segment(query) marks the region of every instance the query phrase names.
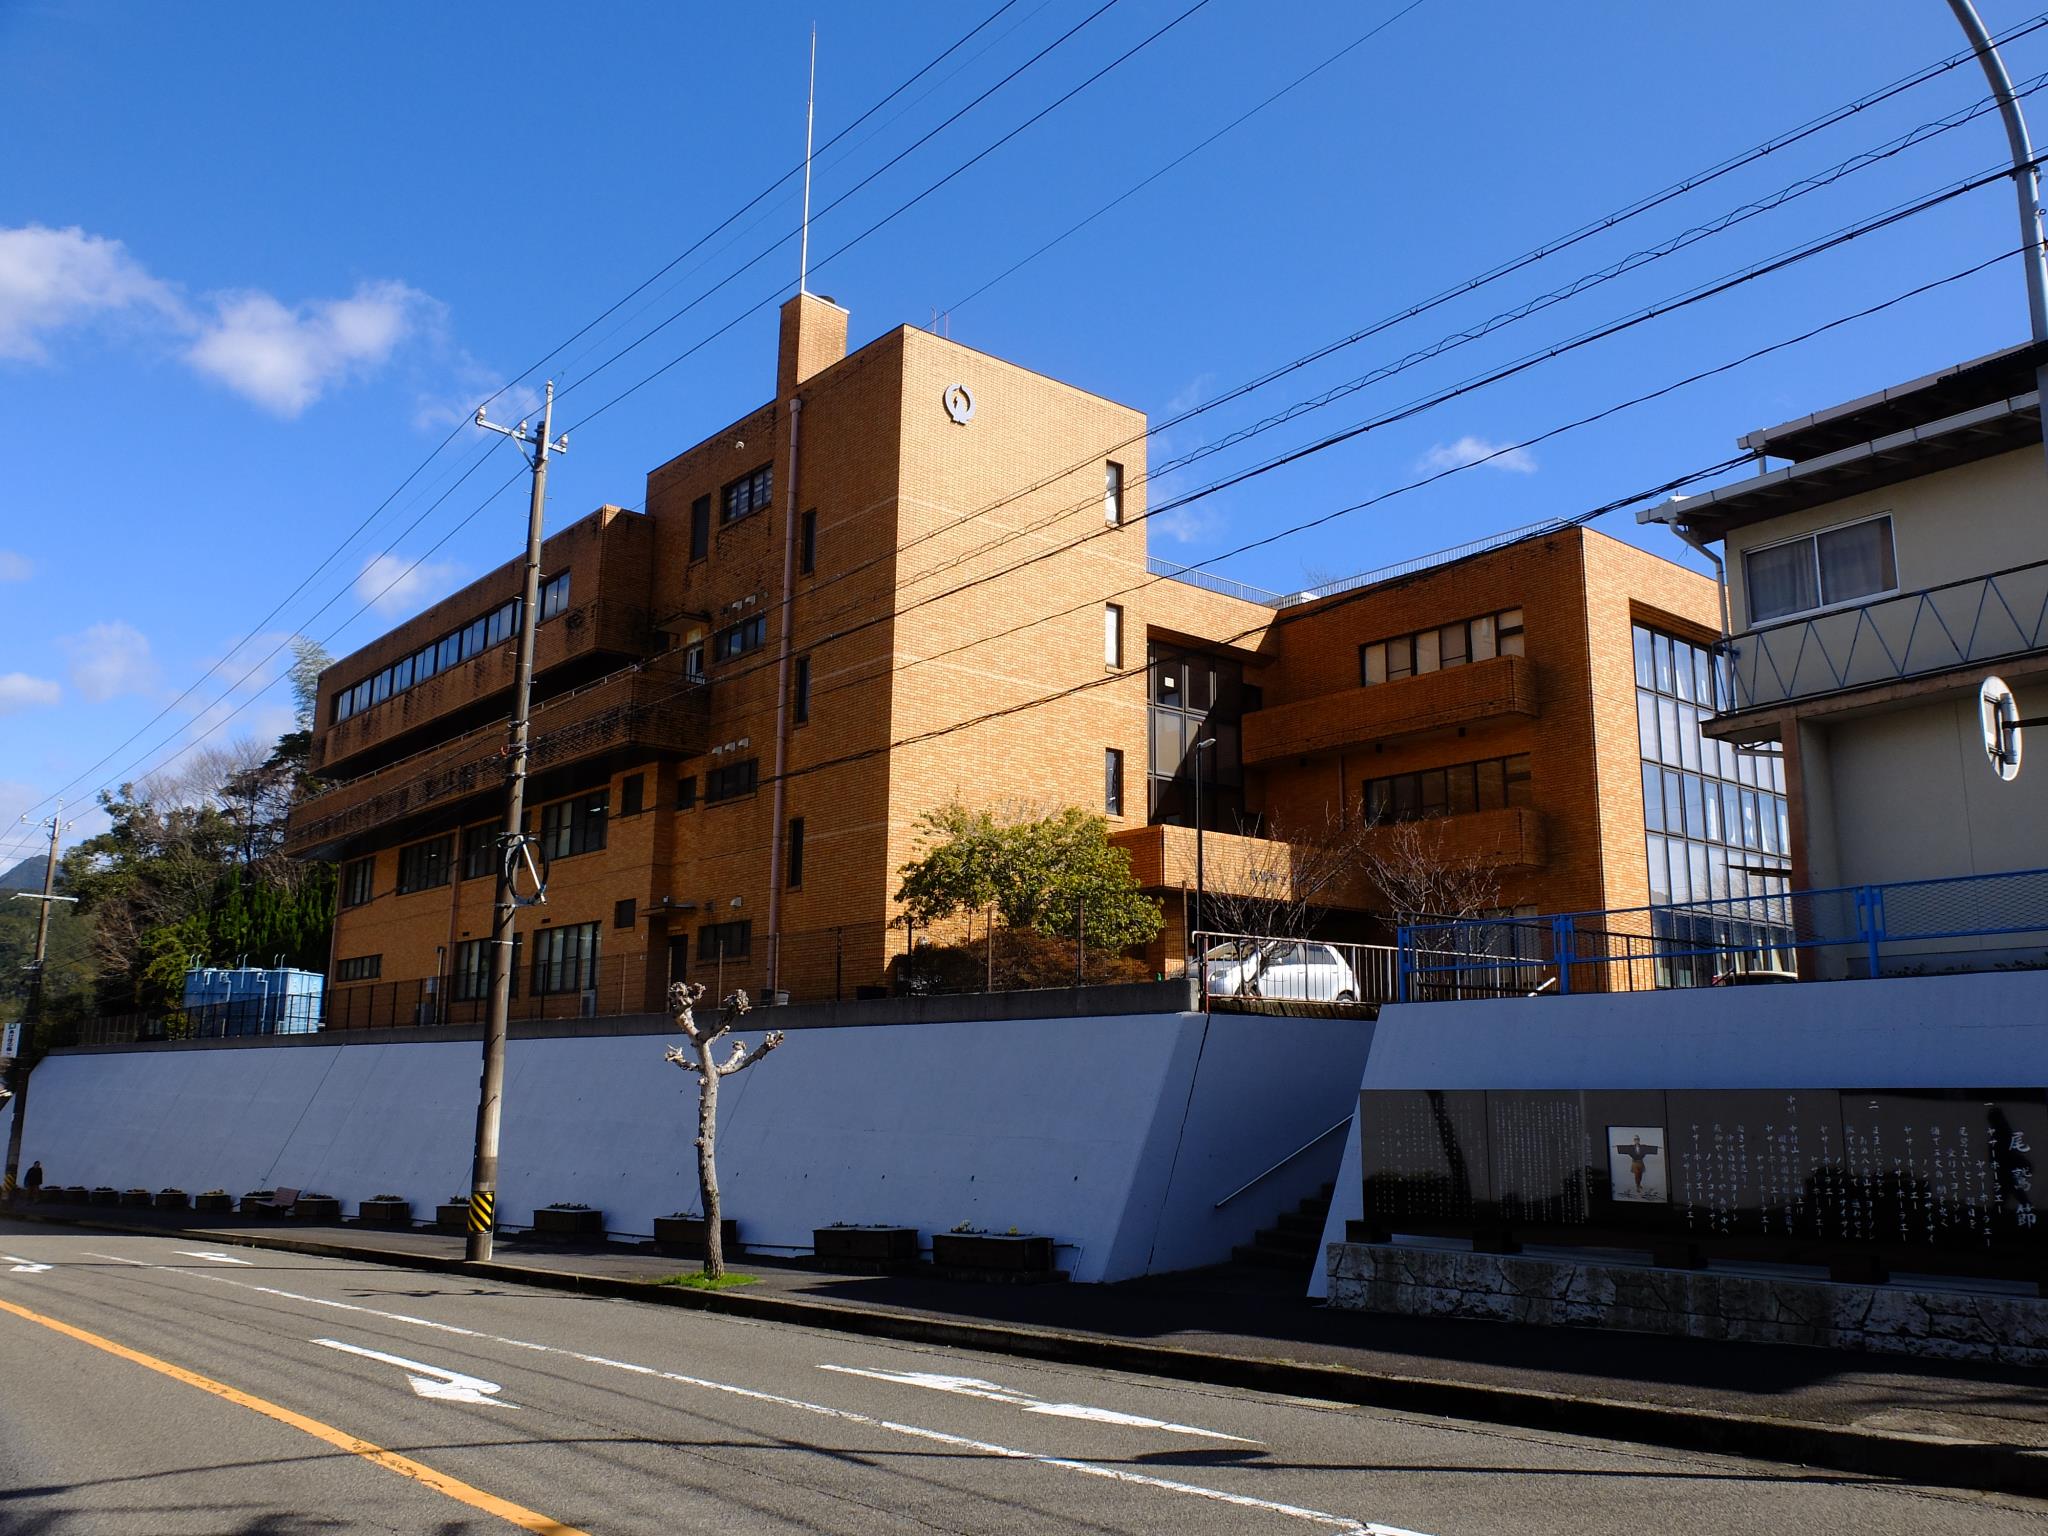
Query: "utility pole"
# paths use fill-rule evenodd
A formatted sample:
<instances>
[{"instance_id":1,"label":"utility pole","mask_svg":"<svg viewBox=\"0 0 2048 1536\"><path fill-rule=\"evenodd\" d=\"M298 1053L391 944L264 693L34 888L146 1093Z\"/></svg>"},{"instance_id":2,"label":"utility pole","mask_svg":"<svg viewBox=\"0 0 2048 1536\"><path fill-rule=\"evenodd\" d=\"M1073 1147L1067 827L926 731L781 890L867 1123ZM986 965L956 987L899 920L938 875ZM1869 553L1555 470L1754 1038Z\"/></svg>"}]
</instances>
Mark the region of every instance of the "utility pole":
<instances>
[{"instance_id":1,"label":"utility pole","mask_svg":"<svg viewBox=\"0 0 2048 1536\"><path fill-rule=\"evenodd\" d=\"M475 423L519 442L531 466L532 474L522 609L509 740L505 818L500 836L493 919L489 1005L485 1034L471 1186L466 1258L473 1262L490 1261L493 1251L505 1052L508 1029L516 910L515 871L522 858L532 867L524 829L524 802L527 771L532 676L539 614L540 563L547 464L550 454L567 451L567 437L552 439L553 384L548 381L539 432L531 433L525 420L516 429L490 424L480 406ZM540 881L535 900L545 901L545 883Z\"/></svg>"},{"instance_id":2,"label":"utility pole","mask_svg":"<svg viewBox=\"0 0 2048 1536\"><path fill-rule=\"evenodd\" d=\"M28 1095L30 1059L35 1033L41 1021L48 934L51 906L56 901L76 901L75 897L56 897L54 889L60 833L73 823L61 820L61 800L48 818L32 824L49 828L49 845L41 894L16 893L16 899L38 900L40 904L28 1011L8 1074L14 1111L5 1153L4 1176L0 1176L0 1203L10 1206L15 1202ZM31 824L28 815L20 818L24 824Z\"/></svg>"}]
</instances>

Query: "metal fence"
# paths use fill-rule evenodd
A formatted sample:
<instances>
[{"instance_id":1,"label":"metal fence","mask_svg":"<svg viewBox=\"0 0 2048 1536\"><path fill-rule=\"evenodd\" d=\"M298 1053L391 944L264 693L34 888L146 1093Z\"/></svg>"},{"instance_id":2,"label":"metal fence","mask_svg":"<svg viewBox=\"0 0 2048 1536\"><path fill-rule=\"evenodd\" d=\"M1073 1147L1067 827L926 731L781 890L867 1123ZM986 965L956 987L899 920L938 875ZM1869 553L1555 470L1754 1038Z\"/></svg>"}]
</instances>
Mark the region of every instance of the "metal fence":
<instances>
[{"instance_id":1,"label":"metal fence","mask_svg":"<svg viewBox=\"0 0 2048 1536\"><path fill-rule=\"evenodd\" d=\"M1505 966L1538 984L1495 993L1613 991L1976 971L2048 963L2048 870L2034 870L1545 916L1406 925L1398 933L1397 995L1404 1001L1480 995Z\"/></svg>"}]
</instances>

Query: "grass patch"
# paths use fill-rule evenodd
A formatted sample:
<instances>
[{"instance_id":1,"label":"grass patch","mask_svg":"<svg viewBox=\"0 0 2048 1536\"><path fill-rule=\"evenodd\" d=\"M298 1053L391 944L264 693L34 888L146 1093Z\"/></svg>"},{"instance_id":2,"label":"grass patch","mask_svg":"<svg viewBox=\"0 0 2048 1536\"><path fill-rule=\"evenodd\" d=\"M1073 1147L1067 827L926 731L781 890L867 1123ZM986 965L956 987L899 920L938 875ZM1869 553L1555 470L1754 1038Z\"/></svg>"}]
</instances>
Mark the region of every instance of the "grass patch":
<instances>
[{"instance_id":1,"label":"grass patch","mask_svg":"<svg viewBox=\"0 0 2048 1536\"><path fill-rule=\"evenodd\" d=\"M757 1284L758 1277L748 1274L729 1272L715 1280L698 1271L679 1273L656 1280L653 1284L712 1291L730 1289Z\"/></svg>"}]
</instances>

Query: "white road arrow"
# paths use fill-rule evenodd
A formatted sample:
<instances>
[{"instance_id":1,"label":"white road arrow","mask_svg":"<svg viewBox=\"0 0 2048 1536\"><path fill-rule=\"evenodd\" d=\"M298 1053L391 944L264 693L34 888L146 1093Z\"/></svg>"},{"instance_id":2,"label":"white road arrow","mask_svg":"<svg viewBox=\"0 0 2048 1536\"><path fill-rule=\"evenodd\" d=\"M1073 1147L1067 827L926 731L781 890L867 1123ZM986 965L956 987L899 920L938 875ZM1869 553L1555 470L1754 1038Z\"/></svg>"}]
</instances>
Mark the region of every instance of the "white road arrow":
<instances>
[{"instance_id":1,"label":"white road arrow","mask_svg":"<svg viewBox=\"0 0 2048 1536\"><path fill-rule=\"evenodd\" d=\"M10 1272L21 1273L38 1273L48 1271L54 1266L0 1254L0 1263L5 1263L12 1267Z\"/></svg>"},{"instance_id":2,"label":"white road arrow","mask_svg":"<svg viewBox=\"0 0 2048 1536\"><path fill-rule=\"evenodd\" d=\"M249 1266L250 1261L215 1251L193 1251L179 1250L180 1255L225 1264Z\"/></svg>"},{"instance_id":3,"label":"white road arrow","mask_svg":"<svg viewBox=\"0 0 2048 1536\"><path fill-rule=\"evenodd\" d=\"M397 1367L407 1372L409 1383L417 1395L430 1399L511 1408L518 1407L495 1396L503 1389L496 1383L332 1339L314 1339L316 1344Z\"/></svg>"},{"instance_id":4,"label":"white road arrow","mask_svg":"<svg viewBox=\"0 0 2048 1536\"><path fill-rule=\"evenodd\" d=\"M824 1370L1009 1404L1030 1413L1157 1430L1181 1435L1250 1444L1261 1442L1204 1428L1079 1404L1044 1401L1033 1395L978 1378L921 1372L893 1372L824 1364L819 1367Z\"/></svg>"}]
</instances>

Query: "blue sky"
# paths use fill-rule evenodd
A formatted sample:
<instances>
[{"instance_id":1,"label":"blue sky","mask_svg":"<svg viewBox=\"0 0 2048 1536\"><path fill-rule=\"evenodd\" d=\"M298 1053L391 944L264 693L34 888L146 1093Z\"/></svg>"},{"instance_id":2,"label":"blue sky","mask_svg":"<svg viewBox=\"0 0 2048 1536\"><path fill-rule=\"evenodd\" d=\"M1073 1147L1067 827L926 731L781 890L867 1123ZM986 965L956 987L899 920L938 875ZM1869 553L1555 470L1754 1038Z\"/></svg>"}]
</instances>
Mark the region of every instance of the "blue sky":
<instances>
[{"instance_id":1,"label":"blue sky","mask_svg":"<svg viewBox=\"0 0 2048 1536\"><path fill-rule=\"evenodd\" d=\"M341 544L481 399L789 172L801 155L807 9L658 4L389 7L353 15L277 6L76 6L0 3L0 138L14 148L0 200L0 380L10 451L0 524L0 826L61 788L75 805L195 740L272 735L289 721L277 645L303 631L342 653L517 550L525 501L505 445L436 508L429 505L488 445L468 428L358 538ZM1327 69L1021 270L989 281L1406 5L1209 2L1104 78L812 276L851 310L854 342L946 309L955 339L1167 417L1958 51L1962 38L1942 0L1550 6L1423 0ZM2002 183L1159 519L1152 552L1193 564L2008 252L2018 237ZM1283 591L1615 498L1729 456L1737 434L2023 338L2021 275L2011 260L1806 343L1217 567ZM607 501L637 505L645 472L772 392L774 303L794 287L798 184L793 180L548 366L575 444L551 475L551 527ZM1986 116L1247 441L1151 487L1161 497L1394 408L1998 165L2006 148ZM1982 99L1976 71L1961 68L1645 216L1161 435L1155 463L1353 379ZM1190 0L1116 0L1077 34L814 224L814 261L830 253L1186 9ZM977 37L818 161L821 208L1098 8L1103 0L1015 0ZM1000 5L819 3L821 144ZM594 377L603 359L760 253L764 259ZM2008 48L2016 79L2048 70L2047 30ZM595 408L693 346L695 353L587 424ZM1602 526L1676 556L1678 548L1621 515ZM1994 31L2029 21L2024 5L1983 0ZM228 665L143 729L223 657Z\"/></svg>"}]
</instances>

